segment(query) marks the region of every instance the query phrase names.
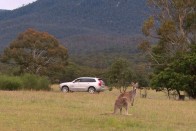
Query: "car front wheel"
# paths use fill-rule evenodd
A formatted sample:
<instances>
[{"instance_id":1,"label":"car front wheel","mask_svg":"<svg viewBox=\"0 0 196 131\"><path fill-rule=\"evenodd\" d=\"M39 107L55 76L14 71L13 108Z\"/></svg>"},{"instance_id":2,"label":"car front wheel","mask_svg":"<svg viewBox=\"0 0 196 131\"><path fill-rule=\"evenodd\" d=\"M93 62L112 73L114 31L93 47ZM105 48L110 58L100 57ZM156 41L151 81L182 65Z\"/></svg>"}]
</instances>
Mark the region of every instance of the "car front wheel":
<instances>
[{"instance_id":1,"label":"car front wheel","mask_svg":"<svg viewBox=\"0 0 196 131\"><path fill-rule=\"evenodd\" d=\"M63 86L65 87L62 87L61 91L65 93L69 92L69 88L67 86Z\"/></svg>"},{"instance_id":2,"label":"car front wheel","mask_svg":"<svg viewBox=\"0 0 196 131\"><path fill-rule=\"evenodd\" d=\"M94 87L90 87L88 90L88 92L92 94L95 93L96 89Z\"/></svg>"}]
</instances>

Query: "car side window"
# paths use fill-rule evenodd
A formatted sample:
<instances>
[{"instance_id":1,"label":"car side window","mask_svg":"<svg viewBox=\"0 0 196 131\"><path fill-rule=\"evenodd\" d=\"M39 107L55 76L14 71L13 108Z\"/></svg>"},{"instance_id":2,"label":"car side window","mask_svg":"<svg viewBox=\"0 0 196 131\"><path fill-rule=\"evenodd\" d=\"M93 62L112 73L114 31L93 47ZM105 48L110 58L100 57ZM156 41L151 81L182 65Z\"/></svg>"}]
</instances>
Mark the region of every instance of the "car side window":
<instances>
[{"instance_id":1,"label":"car side window","mask_svg":"<svg viewBox=\"0 0 196 131\"><path fill-rule=\"evenodd\" d=\"M85 82L96 82L95 79L86 79Z\"/></svg>"},{"instance_id":2,"label":"car side window","mask_svg":"<svg viewBox=\"0 0 196 131\"><path fill-rule=\"evenodd\" d=\"M96 80L94 79L89 79L89 82L96 82Z\"/></svg>"},{"instance_id":3,"label":"car side window","mask_svg":"<svg viewBox=\"0 0 196 131\"><path fill-rule=\"evenodd\" d=\"M80 79L79 83L80 82L96 82L96 80L94 79Z\"/></svg>"},{"instance_id":4,"label":"car side window","mask_svg":"<svg viewBox=\"0 0 196 131\"><path fill-rule=\"evenodd\" d=\"M87 82L87 80L85 79L81 79L80 83L81 82Z\"/></svg>"}]
</instances>

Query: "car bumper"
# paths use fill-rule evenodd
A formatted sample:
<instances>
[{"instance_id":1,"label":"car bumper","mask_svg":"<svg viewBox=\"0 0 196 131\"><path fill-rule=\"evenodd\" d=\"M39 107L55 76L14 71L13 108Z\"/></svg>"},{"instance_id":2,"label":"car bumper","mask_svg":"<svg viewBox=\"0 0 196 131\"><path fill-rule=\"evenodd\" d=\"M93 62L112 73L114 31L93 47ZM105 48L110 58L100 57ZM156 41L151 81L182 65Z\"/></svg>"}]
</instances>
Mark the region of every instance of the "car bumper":
<instances>
[{"instance_id":1,"label":"car bumper","mask_svg":"<svg viewBox=\"0 0 196 131\"><path fill-rule=\"evenodd\" d=\"M105 88L103 87L96 89L96 91L101 92L105 91Z\"/></svg>"}]
</instances>

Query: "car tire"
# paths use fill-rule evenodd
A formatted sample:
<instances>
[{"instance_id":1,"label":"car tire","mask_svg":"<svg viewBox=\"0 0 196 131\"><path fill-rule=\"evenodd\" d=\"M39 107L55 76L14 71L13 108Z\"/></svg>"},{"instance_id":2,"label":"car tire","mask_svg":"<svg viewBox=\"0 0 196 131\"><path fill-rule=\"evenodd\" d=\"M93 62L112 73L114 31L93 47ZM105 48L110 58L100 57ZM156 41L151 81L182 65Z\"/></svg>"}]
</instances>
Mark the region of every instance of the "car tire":
<instances>
[{"instance_id":1,"label":"car tire","mask_svg":"<svg viewBox=\"0 0 196 131\"><path fill-rule=\"evenodd\" d=\"M90 94L94 94L96 91L97 90L93 87L89 87L88 91Z\"/></svg>"},{"instance_id":2,"label":"car tire","mask_svg":"<svg viewBox=\"0 0 196 131\"><path fill-rule=\"evenodd\" d=\"M69 88L67 86L63 86L61 90L62 92L67 93L69 92Z\"/></svg>"}]
</instances>

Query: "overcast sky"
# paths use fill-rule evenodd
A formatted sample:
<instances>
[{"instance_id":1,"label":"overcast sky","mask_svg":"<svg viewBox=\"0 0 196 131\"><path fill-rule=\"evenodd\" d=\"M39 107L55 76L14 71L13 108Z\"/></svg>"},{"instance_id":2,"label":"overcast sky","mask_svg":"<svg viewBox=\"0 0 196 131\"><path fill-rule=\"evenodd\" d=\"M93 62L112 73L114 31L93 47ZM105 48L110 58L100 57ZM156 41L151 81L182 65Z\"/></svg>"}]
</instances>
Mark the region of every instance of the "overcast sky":
<instances>
[{"instance_id":1,"label":"overcast sky","mask_svg":"<svg viewBox=\"0 0 196 131\"><path fill-rule=\"evenodd\" d=\"M27 4L30 3L31 3L37 0L0 0L0 9L3 9L12 10Z\"/></svg>"}]
</instances>

